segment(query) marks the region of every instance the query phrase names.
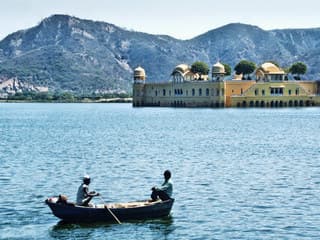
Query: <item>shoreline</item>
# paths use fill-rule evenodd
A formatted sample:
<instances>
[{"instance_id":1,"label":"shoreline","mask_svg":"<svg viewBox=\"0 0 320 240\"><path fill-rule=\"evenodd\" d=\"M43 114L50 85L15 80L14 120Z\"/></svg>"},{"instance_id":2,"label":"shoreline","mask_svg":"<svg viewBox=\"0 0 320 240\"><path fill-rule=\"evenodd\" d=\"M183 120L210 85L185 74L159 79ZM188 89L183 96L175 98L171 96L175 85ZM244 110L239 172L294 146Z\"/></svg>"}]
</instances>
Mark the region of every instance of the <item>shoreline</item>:
<instances>
[{"instance_id":1,"label":"shoreline","mask_svg":"<svg viewBox=\"0 0 320 240\"><path fill-rule=\"evenodd\" d=\"M94 100L87 98L85 98L80 101L58 101L50 100L46 101L28 100L14 100L0 99L0 103L132 103L132 98L118 98L102 99Z\"/></svg>"}]
</instances>

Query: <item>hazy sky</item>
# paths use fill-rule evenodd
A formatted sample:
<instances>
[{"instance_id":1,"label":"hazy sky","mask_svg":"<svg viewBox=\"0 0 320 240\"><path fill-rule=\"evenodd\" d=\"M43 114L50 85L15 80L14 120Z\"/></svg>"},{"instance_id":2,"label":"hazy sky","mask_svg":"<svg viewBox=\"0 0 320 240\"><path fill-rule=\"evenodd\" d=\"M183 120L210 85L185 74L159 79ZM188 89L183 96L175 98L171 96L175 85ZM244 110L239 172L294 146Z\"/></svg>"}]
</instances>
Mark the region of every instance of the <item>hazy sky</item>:
<instances>
[{"instance_id":1,"label":"hazy sky","mask_svg":"<svg viewBox=\"0 0 320 240\"><path fill-rule=\"evenodd\" d=\"M39 23L42 19L54 14L66 14L75 16L81 18L104 21L126 28L149 33L160 34L167 34L180 39L188 39L212 29L216 28L229 23L240 22L259 26L264 29L289 28L303 28L320 27L320 0L270 0L266 1L240 0L186 0L184 1L176 0L77 0L0 0L0 40L7 35L18 30L29 28Z\"/></svg>"}]
</instances>

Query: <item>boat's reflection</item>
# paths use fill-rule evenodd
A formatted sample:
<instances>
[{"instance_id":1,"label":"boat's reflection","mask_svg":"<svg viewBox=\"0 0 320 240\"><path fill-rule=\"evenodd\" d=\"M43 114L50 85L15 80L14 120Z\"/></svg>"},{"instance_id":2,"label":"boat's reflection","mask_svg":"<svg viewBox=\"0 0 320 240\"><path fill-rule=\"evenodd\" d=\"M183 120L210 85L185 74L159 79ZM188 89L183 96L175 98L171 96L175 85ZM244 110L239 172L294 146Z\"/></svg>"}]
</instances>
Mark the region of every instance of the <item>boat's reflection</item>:
<instances>
[{"instance_id":1,"label":"boat's reflection","mask_svg":"<svg viewBox=\"0 0 320 240\"><path fill-rule=\"evenodd\" d=\"M157 232L159 236L161 236L164 238L162 239L167 239L168 235L169 235L175 230L174 219L170 214L168 217L151 221L145 221L148 225L150 230L154 233Z\"/></svg>"},{"instance_id":2,"label":"boat's reflection","mask_svg":"<svg viewBox=\"0 0 320 240\"><path fill-rule=\"evenodd\" d=\"M68 223L61 221L54 225L49 232L50 237L54 239L79 239L93 239L97 235L105 235L112 236L116 239L118 239L122 236L128 234L129 231L133 233L126 237L129 239L137 239L136 233L143 234L147 233L153 236L159 236L156 238L163 239L168 239L171 234L175 229L174 218L171 216L158 219L147 220L125 221L120 225L115 222L107 223L103 222L97 223Z\"/></svg>"},{"instance_id":3,"label":"boat's reflection","mask_svg":"<svg viewBox=\"0 0 320 240\"><path fill-rule=\"evenodd\" d=\"M93 228L98 227L96 228L103 227L113 227L116 225L118 225L117 222L105 222L85 223L71 223L63 221L59 221L56 225L53 226L52 230L55 231L72 229L79 228ZM174 219L170 214L169 216L157 219L137 220L131 220L123 222L122 223L121 225L133 225L131 224L138 225L147 225L151 228L155 228L167 227L172 225L174 221Z\"/></svg>"}]
</instances>

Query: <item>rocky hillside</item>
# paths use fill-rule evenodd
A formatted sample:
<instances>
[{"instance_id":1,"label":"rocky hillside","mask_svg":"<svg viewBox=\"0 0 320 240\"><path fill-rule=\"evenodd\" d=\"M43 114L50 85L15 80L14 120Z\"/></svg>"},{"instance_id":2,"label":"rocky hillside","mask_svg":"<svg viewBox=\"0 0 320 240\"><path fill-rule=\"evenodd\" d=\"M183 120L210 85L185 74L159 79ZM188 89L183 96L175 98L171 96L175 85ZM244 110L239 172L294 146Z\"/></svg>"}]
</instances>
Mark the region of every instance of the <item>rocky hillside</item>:
<instances>
[{"instance_id":1,"label":"rocky hillside","mask_svg":"<svg viewBox=\"0 0 320 240\"><path fill-rule=\"evenodd\" d=\"M54 15L41 22L38 26L11 34L0 42L0 83L13 78L23 83L40 87L48 87L52 90L68 90L78 92L101 92L131 90L132 76L133 69L139 65L145 67L148 77L148 81L164 81L170 79L170 74L174 66L181 63L191 63L197 60L204 61L211 65L219 59L233 66L241 59L248 59L259 64L267 60L275 60L283 66L287 66L296 61L304 61L309 67L308 78L319 78L318 64L320 59L320 29L306 29L265 31L255 26L240 24L230 24L185 41L162 35L152 35L139 32L129 31L108 23L83 20L65 15Z\"/></svg>"}]
</instances>

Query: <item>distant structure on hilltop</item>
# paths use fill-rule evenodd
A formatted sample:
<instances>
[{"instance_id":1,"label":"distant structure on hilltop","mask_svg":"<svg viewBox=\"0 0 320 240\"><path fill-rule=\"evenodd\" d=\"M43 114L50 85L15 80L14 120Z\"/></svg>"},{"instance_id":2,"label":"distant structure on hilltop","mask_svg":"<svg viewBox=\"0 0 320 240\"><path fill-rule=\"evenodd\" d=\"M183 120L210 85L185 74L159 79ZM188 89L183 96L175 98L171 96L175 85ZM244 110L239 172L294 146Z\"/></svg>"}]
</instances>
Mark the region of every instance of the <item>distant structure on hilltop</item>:
<instances>
[{"instance_id":1,"label":"distant structure on hilltop","mask_svg":"<svg viewBox=\"0 0 320 240\"><path fill-rule=\"evenodd\" d=\"M194 74L191 70L191 67L186 64L181 64L175 67L171 75L170 81L162 83L150 83L146 82L146 71L141 67L134 69L133 98L133 107L151 106L168 107L210 107L214 108L227 107L292 107L315 106L320 106L320 81L313 81L289 80L285 71L271 62L266 62L255 70L255 80L243 80L242 74L233 76L232 80L226 80L225 77L226 72L223 64L218 62L212 66L210 79L207 75L200 78L198 74Z\"/></svg>"}]
</instances>

